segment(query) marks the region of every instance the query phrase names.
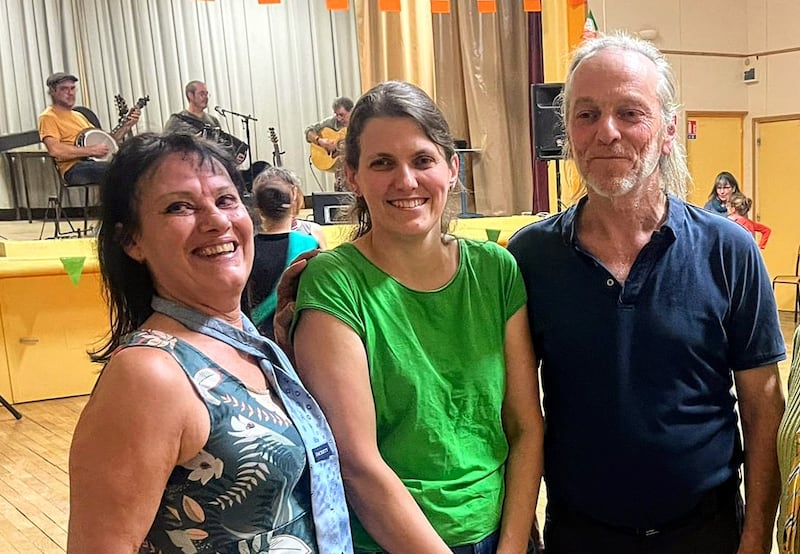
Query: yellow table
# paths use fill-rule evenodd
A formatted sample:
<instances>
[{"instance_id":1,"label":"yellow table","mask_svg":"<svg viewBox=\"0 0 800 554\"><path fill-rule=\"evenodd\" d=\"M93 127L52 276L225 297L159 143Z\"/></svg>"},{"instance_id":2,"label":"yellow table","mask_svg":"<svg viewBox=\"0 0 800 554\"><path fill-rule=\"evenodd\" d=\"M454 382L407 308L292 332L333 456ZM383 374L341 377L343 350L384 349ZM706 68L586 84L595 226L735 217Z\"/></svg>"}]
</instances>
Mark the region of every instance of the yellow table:
<instances>
[{"instance_id":1,"label":"yellow table","mask_svg":"<svg viewBox=\"0 0 800 554\"><path fill-rule=\"evenodd\" d=\"M0 242L0 347L0 394L14 403L90 393L101 367L90 362L86 351L95 347L108 331L108 317L106 305L101 295L101 280L95 248L96 239L72 239L55 241L16 241ZM486 228L500 230L498 243L505 245L512 234L522 227L537 220L536 216L510 216L453 220L454 235L480 240L487 240ZM323 227L328 246L332 248L349 239L353 225L329 225ZM80 281L75 286L64 267L63 257L85 258Z\"/></svg>"},{"instance_id":2,"label":"yellow table","mask_svg":"<svg viewBox=\"0 0 800 554\"><path fill-rule=\"evenodd\" d=\"M101 280L93 239L72 239L61 241L12 241L0 243L0 347L0 394L14 403L86 394L90 392L99 374L100 366L89 361L87 350L95 348L108 331L109 326L106 306L101 294ZM77 286L70 278L62 258L84 258Z\"/></svg>"},{"instance_id":3,"label":"yellow table","mask_svg":"<svg viewBox=\"0 0 800 554\"><path fill-rule=\"evenodd\" d=\"M530 215L516 215L512 216L454 219L451 229L454 235L461 237L487 241L486 229L495 229L500 231L498 243L505 246L512 235L519 229L540 219L539 217ZM353 225L325 225L323 229L328 247L333 248L339 244L348 240L353 229Z\"/></svg>"}]
</instances>

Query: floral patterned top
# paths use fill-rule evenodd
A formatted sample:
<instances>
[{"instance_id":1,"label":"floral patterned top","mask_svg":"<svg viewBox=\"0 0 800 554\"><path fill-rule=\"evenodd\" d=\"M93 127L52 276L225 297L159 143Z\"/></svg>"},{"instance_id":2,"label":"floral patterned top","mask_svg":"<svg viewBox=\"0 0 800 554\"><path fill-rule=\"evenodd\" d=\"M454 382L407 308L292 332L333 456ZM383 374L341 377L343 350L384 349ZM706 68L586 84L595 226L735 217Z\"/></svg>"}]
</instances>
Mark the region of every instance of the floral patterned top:
<instances>
[{"instance_id":1,"label":"floral patterned top","mask_svg":"<svg viewBox=\"0 0 800 554\"><path fill-rule=\"evenodd\" d=\"M269 390L259 391L252 390L185 341L159 331L143 330L127 335L120 347L143 346L158 348L168 353L177 361L208 408L211 420L210 434L205 447L189 462L175 468L169 478L154 522L139 553L270 553L317 554L305 449L300 435L277 398Z\"/></svg>"}]
</instances>

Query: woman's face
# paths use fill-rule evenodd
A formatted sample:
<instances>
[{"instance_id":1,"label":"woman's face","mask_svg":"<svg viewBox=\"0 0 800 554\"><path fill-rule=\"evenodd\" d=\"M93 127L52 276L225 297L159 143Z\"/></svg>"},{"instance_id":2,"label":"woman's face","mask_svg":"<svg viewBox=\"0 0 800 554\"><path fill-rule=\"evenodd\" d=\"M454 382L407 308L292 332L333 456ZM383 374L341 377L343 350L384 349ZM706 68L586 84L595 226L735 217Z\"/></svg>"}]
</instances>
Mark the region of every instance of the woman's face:
<instances>
[{"instance_id":1,"label":"woman's face","mask_svg":"<svg viewBox=\"0 0 800 554\"><path fill-rule=\"evenodd\" d=\"M221 165L208 161L200 166L196 157L172 153L164 159L151 176L139 182L138 199L139 230L126 247L126 253L135 260L146 265L153 279L157 293L161 296L197 308L206 313L238 311L241 292L249 276L253 257L253 237L252 222L229 176Z\"/></svg>"},{"instance_id":2,"label":"woman's face","mask_svg":"<svg viewBox=\"0 0 800 554\"><path fill-rule=\"evenodd\" d=\"M430 140L416 121L403 117L381 117L372 119L365 125L359 141L360 155L358 169L346 168L348 180L356 193L362 195L368 207L374 232L391 234L404 237L434 234L439 237L442 214L445 208L449 191L455 182L458 174L458 161L455 156L447 160L440 146Z\"/></svg>"},{"instance_id":3,"label":"woman's face","mask_svg":"<svg viewBox=\"0 0 800 554\"><path fill-rule=\"evenodd\" d=\"M733 192L733 188L727 180L723 179L719 179L715 184L715 188L716 194L719 200L724 203L728 200Z\"/></svg>"}]
</instances>

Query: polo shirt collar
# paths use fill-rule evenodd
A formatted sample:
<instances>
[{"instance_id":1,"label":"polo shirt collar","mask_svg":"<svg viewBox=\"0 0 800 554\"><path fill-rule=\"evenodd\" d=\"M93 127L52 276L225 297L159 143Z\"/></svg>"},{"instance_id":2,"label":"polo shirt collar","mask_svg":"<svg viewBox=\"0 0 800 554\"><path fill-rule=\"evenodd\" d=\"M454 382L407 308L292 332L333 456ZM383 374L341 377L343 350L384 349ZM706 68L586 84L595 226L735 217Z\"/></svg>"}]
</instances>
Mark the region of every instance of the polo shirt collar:
<instances>
[{"instance_id":1,"label":"polo shirt collar","mask_svg":"<svg viewBox=\"0 0 800 554\"><path fill-rule=\"evenodd\" d=\"M672 194L667 194L668 206L668 211L666 220L659 230L669 231L674 237L678 236L680 231L684 226L687 216L685 203ZM575 244L577 241L577 221L579 212L582 210L589 196L584 195L572 206L565 211L562 217L562 227L561 232L562 240L565 245Z\"/></svg>"}]
</instances>

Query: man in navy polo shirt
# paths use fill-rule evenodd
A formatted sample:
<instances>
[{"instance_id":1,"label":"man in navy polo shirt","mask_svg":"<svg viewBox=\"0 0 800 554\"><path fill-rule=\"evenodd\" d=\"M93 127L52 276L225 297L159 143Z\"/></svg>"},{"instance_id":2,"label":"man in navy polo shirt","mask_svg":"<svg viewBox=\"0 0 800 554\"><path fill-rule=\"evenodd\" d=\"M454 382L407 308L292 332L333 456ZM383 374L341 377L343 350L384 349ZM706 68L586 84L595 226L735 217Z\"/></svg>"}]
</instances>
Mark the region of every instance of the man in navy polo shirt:
<instances>
[{"instance_id":1,"label":"man in navy polo shirt","mask_svg":"<svg viewBox=\"0 0 800 554\"><path fill-rule=\"evenodd\" d=\"M567 157L574 160L586 193L571 209L519 231L509 244L526 280L531 331L541 366L546 424L545 469L548 497L545 543L548 554L625 553L770 553L772 529L780 488L776 452L776 433L784 405L776 365L786 355L768 275L752 237L734 223L683 202L689 178L684 154L676 138L675 84L668 63L654 45L619 34L588 41L575 52L564 87L563 112L567 137ZM745 509L739 493L739 468L744 461ZM738 434L736 400L742 418L743 448Z\"/></svg>"}]
</instances>

